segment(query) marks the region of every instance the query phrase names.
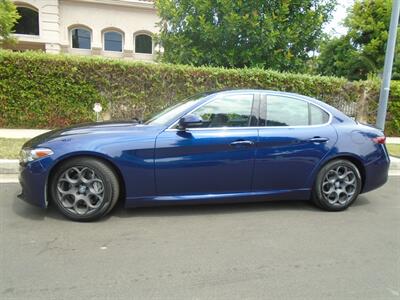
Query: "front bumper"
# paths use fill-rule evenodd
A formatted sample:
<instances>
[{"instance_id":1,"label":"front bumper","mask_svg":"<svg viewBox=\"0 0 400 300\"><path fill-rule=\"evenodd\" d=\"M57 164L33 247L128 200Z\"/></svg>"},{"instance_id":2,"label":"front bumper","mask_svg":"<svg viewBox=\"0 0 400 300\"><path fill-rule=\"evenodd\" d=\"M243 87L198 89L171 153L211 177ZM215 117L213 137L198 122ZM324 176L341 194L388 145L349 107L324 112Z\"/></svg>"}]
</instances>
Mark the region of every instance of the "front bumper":
<instances>
[{"instance_id":1,"label":"front bumper","mask_svg":"<svg viewBox=\"0 0 400 300\"><path fill-rule=\"evenodd\" d=\"M20 195L17 197L26 202L43 208L47 207L46 190L47 169L43 167L43 166L40 160L28 163L24 165L20 165L20 171L19 180L22 190Z\"/></svg>"}]
</instances>

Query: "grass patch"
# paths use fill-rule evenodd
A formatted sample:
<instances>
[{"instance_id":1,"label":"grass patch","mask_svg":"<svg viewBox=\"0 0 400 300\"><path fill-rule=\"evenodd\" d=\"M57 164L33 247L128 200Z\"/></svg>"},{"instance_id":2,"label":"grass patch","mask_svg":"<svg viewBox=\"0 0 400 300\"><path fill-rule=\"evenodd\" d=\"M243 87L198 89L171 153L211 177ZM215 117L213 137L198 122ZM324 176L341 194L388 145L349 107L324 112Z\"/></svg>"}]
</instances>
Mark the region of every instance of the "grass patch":
<instances>
[{"instance_id":1,"label":"grass patch","mask_svg":"<svg viewBox=\"0 0 400 300\"><path fill-rule=\"evenodd\" d=\"M400 144L386 144L389 154L395 156L400 157Z\"/></svg>"},{"instance_id":2,"label":"grass patch","mask_svg":"<svg viewBox=\"0 0 400 300\"><path fill-rule=\"evenodd\" d=\"M0 138L0 159L18 159L19 157L19 153L22 146L28 139L16 139L4 138Z\"/></svg>"}]
</instances>

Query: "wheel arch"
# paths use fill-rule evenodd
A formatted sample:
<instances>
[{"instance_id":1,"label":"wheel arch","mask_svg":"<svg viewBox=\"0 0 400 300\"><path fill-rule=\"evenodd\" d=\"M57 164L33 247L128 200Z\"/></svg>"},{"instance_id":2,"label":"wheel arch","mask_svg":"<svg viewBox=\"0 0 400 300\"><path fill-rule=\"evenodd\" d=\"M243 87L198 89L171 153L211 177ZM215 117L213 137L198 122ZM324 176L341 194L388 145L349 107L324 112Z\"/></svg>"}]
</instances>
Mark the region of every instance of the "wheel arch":
<instances>
[{"instance_id":1,"label":"wheel arch","mask_svg":"<svg viewBox=\"0 0 400 300\"><path fill-rule=\"evenodd\" d=\"M111 158L104 155L100 153L92 152L87 152L83 153L79 152L80 153L71 153L67 155L60 157L49 170L46 180L45 187L46 203L48 203L50 198L50 182L54 173L60 165L69 160L72 159L85 157L90 158L94 158L104 163L108 166L114 171L117 176L117 178L120 190L120 193L118 201L125 199L126 191L125 181L121 171L118 167L112 160Z\"/></svg>"},{"instance_id":2,"label":"wheel arch","mask_svg":"<svg viewBox=\"0 0 400 300\"><path fill-rule=\"evenodd\" d=\"M366 171L361 158L353 154L349 153L338 153L337 155L333 156L330 157L323 161L318 167L313 177L313 186L319 172L326 164L334 160L342 159L347 160L351 162L356 166L360 173L361 179L361 192L364 188L364 187L366 176Z\"/></svg>"}]
</instances>

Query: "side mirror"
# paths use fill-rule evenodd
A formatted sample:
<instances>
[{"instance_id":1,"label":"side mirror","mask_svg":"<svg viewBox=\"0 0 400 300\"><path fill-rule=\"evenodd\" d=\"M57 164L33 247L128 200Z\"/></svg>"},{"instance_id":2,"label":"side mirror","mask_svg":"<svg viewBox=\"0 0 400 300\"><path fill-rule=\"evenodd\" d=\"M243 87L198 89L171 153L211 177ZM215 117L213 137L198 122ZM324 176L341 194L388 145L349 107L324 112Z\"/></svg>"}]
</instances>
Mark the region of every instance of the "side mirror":
<instances>
[{"instance_id":1,"label":"side mirror","mask_svg":"<svg viewBox=\"0 0 400 300\"><path fill-rule=\"evenodd\" d=\"M203 123L203 121L201 117L194 115L189 114L189 115L184 116L180 119L178 124L180 130L185 130L186 128L195 127L201 126Z\"/></svg>"}]
</instances>

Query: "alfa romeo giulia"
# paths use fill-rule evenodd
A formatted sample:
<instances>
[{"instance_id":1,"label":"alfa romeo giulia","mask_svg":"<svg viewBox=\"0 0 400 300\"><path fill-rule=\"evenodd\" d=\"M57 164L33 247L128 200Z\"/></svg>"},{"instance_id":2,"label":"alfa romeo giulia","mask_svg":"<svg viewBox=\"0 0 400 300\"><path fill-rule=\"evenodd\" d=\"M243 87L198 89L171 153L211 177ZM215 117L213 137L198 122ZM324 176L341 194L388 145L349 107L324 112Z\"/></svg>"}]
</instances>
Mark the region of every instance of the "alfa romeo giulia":
<instances>
[{"instance_id":1,"label":"alfa romeo giulia","mask_svg":"<svg viewBox=\"0 0 400 300\"><path fill-rule=\"evenodd\" d=\"M336 109L320 101L296 94L261 90L232 90L199 94L167 109L143 123L137 122L109 122L86 124L48 132L25 143L20 154L20 180L22 191L19 197L26 201L44 208L50 203L56 206L61 213L72 220L85 221L97 219L109 213L118 201L123 201L126 207L152 206L166 204L239 202L284 199L310 199L320 208L331 211L344 210L354 202L359 194L378 188L386 182L390 163L383 132L375 128L360 124Z\"/></svg>"}]
</instances>

